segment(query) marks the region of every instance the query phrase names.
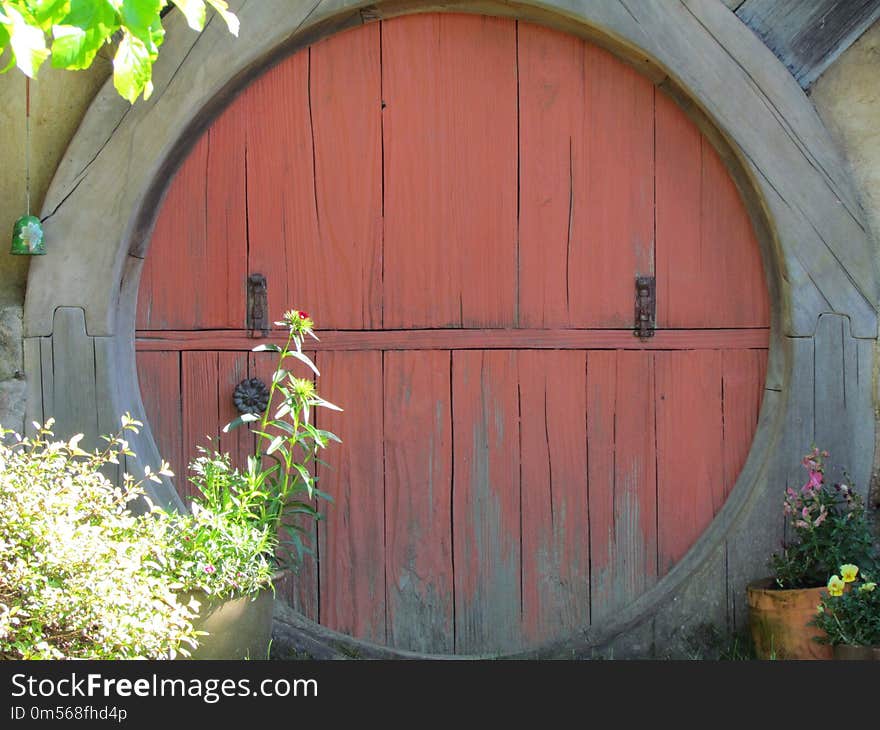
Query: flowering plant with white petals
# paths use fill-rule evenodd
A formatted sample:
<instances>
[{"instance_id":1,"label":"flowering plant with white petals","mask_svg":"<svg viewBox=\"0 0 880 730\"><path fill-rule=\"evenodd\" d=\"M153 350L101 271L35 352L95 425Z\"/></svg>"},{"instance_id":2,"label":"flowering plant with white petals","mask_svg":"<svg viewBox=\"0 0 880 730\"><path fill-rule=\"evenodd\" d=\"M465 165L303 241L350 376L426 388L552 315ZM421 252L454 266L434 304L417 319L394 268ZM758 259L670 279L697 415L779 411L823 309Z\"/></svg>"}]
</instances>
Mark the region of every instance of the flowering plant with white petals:
<instances>
[{"instance_id":1,"label":"flowering plant with white petals","mask_svg":"<svg viewBox=\"0 0 880 730\"><path fill-rule=\"evenodd\" d=\"M278 569L297 569L304 554L312 551L307 542L308 531L303 522L322 518L316 507L316 499L333 500L318 488L314 464L319 462L318 453L332 441L341 442L335 434L318 428L311 422L314 408L342 409L318 395L313 378L299 377L288 369L291 360L307 365L316 379L320 374L312 361L302 350L305 336L318 340L313 330L314 322L305 311L293 310L286 311L276 325L288 328L284 346L271 343L258 345L253 352L277 352L277 361L262 413L243 413L223 428L224 433L247 424L252 424L256 439L255 453L248 457L244 472L232 466L228 455L205 450L190 466L192 482L201 494L193 501L196 506L235 522L259 529L268 536L267 552Z\"/></svg>"}]
</instances>

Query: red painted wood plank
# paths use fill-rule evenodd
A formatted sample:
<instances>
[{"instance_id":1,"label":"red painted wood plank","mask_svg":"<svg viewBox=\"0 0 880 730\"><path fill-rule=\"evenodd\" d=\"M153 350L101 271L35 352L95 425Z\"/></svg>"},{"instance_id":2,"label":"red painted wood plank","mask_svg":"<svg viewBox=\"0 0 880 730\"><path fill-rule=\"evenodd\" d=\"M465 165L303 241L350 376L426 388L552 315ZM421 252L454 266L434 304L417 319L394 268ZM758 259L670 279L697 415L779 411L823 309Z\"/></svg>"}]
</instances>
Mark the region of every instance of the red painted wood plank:
<instances>
[{"instance_id":1,"label":"red painted wood plank","mask_svg":"<svg viewBox=\"0 0 880 730\"><path fill-rule=\"evenodd\" d=\"M575 171L589 166L585 127L585 46L583 40L543 27L521 22L518 26L519 113L520 127L519 323L524 326L545 327L564 327L571 323L569 307L571 287L579 287L583 272L569 270L571 246L585 247L585 241L571 242L575 219L583 213L575 204ZM587 229L581 225L577 232L584 234Z\"/></svg>"},{"instance_id":2,"label":"red painted wood plank","mask_svg":"<svg viewBox=\"0 0 880 730\"><path fill-rule=\"evenodd\" d=\"M139 386L147 420L149 424L161 458L168 461L175 476L173 481L177 485L181 484L185 478L182 450L182 423L180 381L180 354L176 352L144 352L136 354L136 362Z\"/></svg>"},{"instance_id":3,"label":"red painted wood plank","mask_svg":"<svg viewBox=\"0 0 880 730\"><path fill-rule=\"evenodd\" d=\"M577 212L572 223L570 266L571 288L571 321L578 326L632 327L635 276L654 273L654 154L654 88L650 81L603 50L589 44L586 48L586 102L587 164L574 166L574 205Z\"/></svg>"},{"instance_id":4,"label":"red painted wood plank","mask_svg":"<svg viewBox=\"0 0 880 730\"><path fill-rule=\"evenodd\" d=\"M587 361L587 407L590 474L591 596L591 615L593 623L605 619L643 593L655 582L657 574L657 479L654 422L655 383L653 376L653 353L637 352L591 353Z\"/></svg>"},{"instance_id":5,"label":"red painted wood plank","mask_svg":"<svg viewBox=\"0 0 880 730\"><path fill-rule=\"evenodd\" d=\"M632 330L544 330L528 329L468 330L452 329L448 330L414 330L363 332L353 331L320 331L321 341L313 344L318 351L387 350L519 349L636 350L721 349L725 350L766 349L769 345L769 329L687 330L657 331L654 337L643 341L633 336ZM139 351L156 350L249 350L255 342L243 331L142 331L137 333L136 347ZM287 336L275 332L266 341L282 344Z\"/></svg>"},{"instance_id":6,"label":"red painted wood plank","mask_svg":"<svg viewBox=\"0 0 880 730\"><path fill-rule=\"evenodd\" d=\"M137 322L139 328L179 329L206 326L226 326L224 321L211 321L211 314L203 300L204 289L211 284L204 276L209 244L206 231L206 174L209 146L209 136L203 134L172 180L157 219L146 255L139 292Z\"/></svg>"},{"instance_id":7,"label":"red painted wood plank","mask_svg":"<svg viewBox=\"0 0 880 730\"><path fill-rule=\"evenodd\" d=\"M346 409L343 414L325 410L319 416L321 426L337 434L344 442L328 454L329 468L319 467L319 487L332 496L335 502L326 508L326 521L319 530L321 622L328 627L368 640L382 642L386 640L384 505L382 399L382 356L378 353L330 353L318 353L317 364L322 373L319 390L327 399Z\"/></svg>"},{"instance_id":8,"label":"red painted wood plank","mask_svg":"<svg viewBox=\"0 0 880 730\"><path fill-rule=\"evenodd\" d=\"M232 463L240 469L245 471L247 456L253 453L252 440L247 430L241 427L233 430L226 434L222 434L222 427L237 417L239 413L233 401L233 393L237 385L248 376L248 354L244 352L226 352L217 352L218 362L218 402L219 430L218 447L221 452L229 453Z\"/></svg>"},{"instance_id":9,"label":"red painted wood plank","mask_svg":"<svg viewBox=\"0 0 880 730\"><path fill-rule=\"evenodd\" d=\"M713 269L716 264L710 252L702 250L701 221L702 135L666 93L656 93L656 259L657 322L660 327L694 327L695 322L721 324L715 321L715 293L708 302L707 297L714 278ZM712 315L705 317L701 314L708 308Z\"/></svg>"},{"instance_id":10,"label":"red painted wood plank","mask_svg":"<svg viewBox=\"0 0 880 730\"><path fill-rule=\"evenodd\" d=\"M384 355L385 409L385 514L387 587L388 644L419 652L452 653L454 649L451 496L452 492L451 353L433 352L389 352Z\"/></svg>"},{"instance_id":11,"label":"red painted wood plank","mask_svg":"<svg viewBox=\"0 0 880 730\"><path fill-rule=\"evenodd\" d=\"M522 351L518 355L521 419L522 567L523 632L525 640L533 644L567 637L589 623L590 601L590 552L588 508L586 409L586 357L584 352L552 352Z\"/></svg>"},{"instance_id":12,"label":"red painted wood plank","mask_svg":"<svg viewBox=\"0 0 880 730\"><path fill-rule=\"evenodd\" d=\"M315 189L318 237L300 236L293 240L298 266L294 273L297 301L289 303L307 309L323 327L346 328L368 328L381 326L382 267L382 174L380 34L379 24L373 24L317 42L310 50L310 78L309 95L315 162Z\"/></svg>"},{"instance_id":13,"label":"red painted wood plank","mask_svg":"<svg viewBox=\"0 0 880 730\"><path fill-rule=\"evenodd\" d=\"M520 449L517 354L509 351L453 352L453 431L454 465L453 490L455 613L455 649L457 653L477 653L501 651L521 647L521 569L519 453Z\"/></svg>"},{"instance_id":14,"label":"red painted wood plank","mask_svg":"<svg viewBox=\"0 0 880 730\"><path fill-rule=\"evenodd\" d=\"M248 272L266 275L270 321L278 320L285 310L292 308L310 309L310 305L300 298L310 264L302 249L304 243L318 240L309 95L309 54L301 52L292 56L260 77L245 91L239 102L247 106L247 199L249 255Z\"/></svg>"},{"instance_id":15,"label":"red painted wood plank","mask_svg":"<svg viewBox=\"0 0 880 730\"><path fill-rule=\"evenodd\" d=\"M296 610L315 622L319 619L318 538L318 528L313 519L299 523L308 530L304 541L312 553L305 555L301 563L295 571L286 575L276 583L276 594ZM267 386L271 386L272 376L277 366L277 354L269 352L250 352L248 356L248 377L259 377ZM304 364L288 359L283 366L296 376L313 379L312 373ZM251 432L257 427L256 423L251 429L239 428L251 453L255 453L258 438ZM280 395L273 397L273 412L280 404ZM312 503L323 513L327 511L327 505ZM305 352L314 361L315 352ZM266 448L267 444L264 440L261 447ZM270 428L268 433L278 433Z\"/></svg>"},{"instance_id":16,"label":"red painted wood plank","mask_svg":"<svg viewBox=\"0 0 880 730\"><path fill-rule=\"evenodd\" d=\"M206 257L197 261L188 261L187 265L192 267L195 280L191 285L198 289L198 296L204 299L203 309L211 313L208 322L199 326L246 327L246 294L248 231L245 179L246 171L246 156L245 145L247 105L235 101L209 128L209 148L206 169L206 226L207 248ZM168 258L159 265L168 266L175 258Z\"/></svg>"},{"instance_id":17,"label":"red painted wood plank","mask_svg":"<svg viewBox=\"0 0 880 730\"><path fill-rule=\"evenodd\" d=\"M183 421L183 444L184 466L187 467L199 454L197 446L213 449L217 443L220 426L218 387L218 352L183 352L181 356L181 394ZM197 493L195 487L188 482L189 472L188 467L184 472L186 479L178 479L178 491L187 503L187 498Z\"/></svg>"},{"instance_id":18,"label":"red painted wood plank","mask_svg":"<svg viewBox=\"0 0 880 730\"><path fill-rule=\"evenodd\" d=\"M655 353L657 405L657 445L659 530L659 574L664 575L678 562L708 526L724 500L724 469L721 394L722 382L721 353L712 351Z\"/></svg>"},{"instance_id":19,"label":"red painted wood plank","mask_svg":"<svg viewBox=\"0 0 880 730\"><path fill-rule=\"evenodd\" d=\"M720 309L713 322L717 326L769 326L769 298L759 246L749 218L732 178L718 154L704 137L702 145L702 195L701 210L703 251L710 251L715 261L716 275L712 299Z\"/></svg>"},{"instance_id":20,"label":"red painted wood plank","mask_svg":"<svg viewBox=\"0 0 880 730\"><path fill-rule=\"evenodd\" d=\"M747 213L729 173L717 153L675 103L665 95L657 94L657 278L658 324L663 327L760 327L769 325L768 298L760 253Z\"/></svg>"},{"instance_id":21,"label":"red painted wood plank","mask_svg":"<svg viewBox=\"0 0 880 730\"><path fill-rule=\"evenodd\" d=\"M765 350L724 352L722 356L722 367L724 479L724 499L730 493L746 461L757 426L763 391L767 354Z\"/></svg>"},{"instance_id":22,"label":"red painted wood plank","mask_svg":"<svg viewBox=\"0 0 880 730\"><path fill-rule=\"evenodd\" d=\"M517 173L516 30L513 20L487 17L443 14L409 16L382 23L385 181L384 326L393 328L445 326L505 326L514 324L516 298Z\"/></svg>"}]
</instances>

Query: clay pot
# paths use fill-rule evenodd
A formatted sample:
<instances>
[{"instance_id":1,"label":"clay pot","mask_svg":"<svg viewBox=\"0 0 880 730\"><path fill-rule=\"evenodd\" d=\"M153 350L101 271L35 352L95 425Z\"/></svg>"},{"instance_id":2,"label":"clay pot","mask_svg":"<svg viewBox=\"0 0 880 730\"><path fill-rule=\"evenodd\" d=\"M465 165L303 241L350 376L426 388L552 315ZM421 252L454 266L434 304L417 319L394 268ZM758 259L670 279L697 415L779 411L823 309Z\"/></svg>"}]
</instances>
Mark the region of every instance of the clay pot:
<instances>
[{"instance_id":1,"label":"clay pot","mask_svg":"<svg viewBox=\"0 0 880 730\"><path fill-rule=\"evenodd\" d=\"M782 590L774 587L775 583L772 578L766 578L747 585L750 628L757 659L805 660L810 659L831 660L833 655L831 645L819 643L816 639L828 636L823 631L808 623L815 618L825 587Z\"/></svg>"},{"instance_id":2,"label":"clay pot","mask_svg":"<svg viewBox=\"0 0 880 730\"><path fill-rule=\"evenodd\" d=\"M833 646L833 658L836 660L869 660L880 661L880 646L863 646L843 644Z\"/></svg>"},{"instance_id":3,"label":"clay pot","mask_svg":"<svg viewBox=\"0 0 880 730\"><path fill-rule=\"evenodd\" d=\"M199 660L214 659L240 660L245 659L267 659L271 637L274 602L274 591L269 587L253 595L218 600L204 595L195 594L200 603L199 616L194 625L197 630L207 631L209 635L200 637L198 646L192 653L191 658Z\"/></svg>"}]
</instances>

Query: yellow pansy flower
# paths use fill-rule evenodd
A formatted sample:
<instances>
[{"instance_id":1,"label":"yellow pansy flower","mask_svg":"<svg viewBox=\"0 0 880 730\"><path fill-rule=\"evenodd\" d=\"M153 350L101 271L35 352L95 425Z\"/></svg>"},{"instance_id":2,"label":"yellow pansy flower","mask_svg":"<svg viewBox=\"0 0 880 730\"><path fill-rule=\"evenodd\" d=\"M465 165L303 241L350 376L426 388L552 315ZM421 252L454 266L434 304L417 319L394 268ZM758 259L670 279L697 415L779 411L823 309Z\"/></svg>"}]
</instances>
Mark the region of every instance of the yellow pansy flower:
<instances>
[{"instance_id":1,"label":"yellow pansy flower","mask_svg":"<svg viewBox=\"0 0 880 730\"><path fill-rule=\"evenodd\" d=\"M855 581L859 570L857 566L852 564L845 564L840 567L842 580L846 583L850 583Z\"/></svg>"},{"instance_id":2,"label":"yellow pansy flower","mask_svg":"<svg viewBox=\"0 0 880 730\"><path fill-rule=\"evenodd\" d=\"M859 592L873 592L876 587L876 583L872 582L868 582L859 587Z\"/></svg>"},{"instance_id":3,"label":"yellow pansy flower","mask_svg":"<svg viewBox=\"0 0 880 730\"><path fill-rule=\"evenodd\" d=\"M827 585L828 591L830 596L837 597L841 596L844 591L845 583L838 575L833 575L829 580Z\"/></svg>"}]
</instances>

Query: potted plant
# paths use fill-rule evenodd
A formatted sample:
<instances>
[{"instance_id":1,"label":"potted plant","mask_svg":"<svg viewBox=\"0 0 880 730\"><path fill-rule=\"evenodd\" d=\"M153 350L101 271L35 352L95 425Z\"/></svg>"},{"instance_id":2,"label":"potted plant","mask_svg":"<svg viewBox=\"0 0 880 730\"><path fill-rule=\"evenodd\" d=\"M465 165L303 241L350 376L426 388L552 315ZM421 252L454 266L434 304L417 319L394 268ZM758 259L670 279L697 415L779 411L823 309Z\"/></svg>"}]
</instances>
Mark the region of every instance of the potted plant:
<instances>
[{"instance_id":1,"label":"potted plant","mask_svg":"<svg viewBox=\"0 0 880 730\"><path fill-rule=\"evenodd\" d=\"M276 324L288 328L285 345L261 344L252 350L275 352L279 356L262 412L242 414L223 428L224 433L249 423L255 424L255 453L248 457L244 472L233 466L227 454L200 448L201 454L190 464L191 480L198 490L186 529L175 530L187 544L181 546L179 566L187 565L187 585L202 603L197 627L209 633L194 653L194 658L264 656L270 640L274 593L272 580L288 570L295 570L310 548L303 539L308 534L301 520L321 519L314 503L318 499L331 500L315 486L317 478L309 467L316 461L319 450L340 439L335 434L315 427L309 420L314 407L342 410L319 396L312 379L297 377L285 367L291 359L304 363L318 376L318 369L301 350L305 335L317 340L312 319L305 312L290 309ZM224 569L224 565L238 566L242 557L250 568ZM191 560L198 542L201 561Z\"/></svg>"},{"instance_id":2,"label":"potted plant","mask_svg":"<svg viewBox=\"0 0 880 730\"><path fill-rule=\"evenodd\" d=\"M831 659L832 651L820 629L812 623L829 578L840 565L853 564L874 567L875 551L862 500L849 483L828 483L825 478L825 461L829 453L814 449L801 460L809 475L806 483L799 490L789 487L785 491L784 508L793 538L782 545L782 550L769 559L773 575L747 585L750 629L758 658L805 659Z\"/></svg>"},{"instance_id":3,"label":"potted plant","mask_svg":"<svg viewBox=\"0 0 880 730\"><path fill-rule=\"evenodd\" d=\"M852 564L840 565L840 575L835 574L828 580L827 591L823 595L813 622L825 635L823 641L832 646L834 659L855 660L880 660L880 592L870 577L860 573L859 566Z\"/></svg>"},{"instance_id":4,"label":"potted plant","mask_svg":"<svg viewBox=\"0 0 880 730\"><path fill-rule=\"evenodd\" d=\"M301 538L304 528L295 519L320 517L311 500L322 496L308 467L319 451L338 437L309 424L313 407L338 408L318 397L312 380L298 379L282 367L290 357L314 366L301 351L304 334L313 336L311 319L296 310L283 316L290 333L285 346L263 345L257 349L277 351L279 360L264 413L240 417L226 429L259 420L257 446L244 473L232 467L228 455L205 452L192 463L193 481L200 491L189 512L176 514L154 506L143 515L130 510L131 502L146 499L142 484L173 475L164 461L157 472L147 466L140 481L126 473L118 488L102 472L133 454L124 436L143 425L125 413L119 434L105 437L107 447L90 453L80 448L81 434L65 442L52 440L51 420L29 439L0 428L0 596L0 658L265 658L271 634L273 579L279 569L296 565L308 547Z\"/></svg>"}]
</instances>

